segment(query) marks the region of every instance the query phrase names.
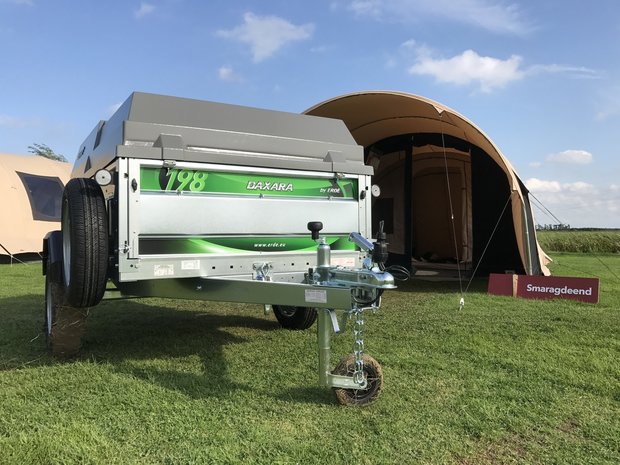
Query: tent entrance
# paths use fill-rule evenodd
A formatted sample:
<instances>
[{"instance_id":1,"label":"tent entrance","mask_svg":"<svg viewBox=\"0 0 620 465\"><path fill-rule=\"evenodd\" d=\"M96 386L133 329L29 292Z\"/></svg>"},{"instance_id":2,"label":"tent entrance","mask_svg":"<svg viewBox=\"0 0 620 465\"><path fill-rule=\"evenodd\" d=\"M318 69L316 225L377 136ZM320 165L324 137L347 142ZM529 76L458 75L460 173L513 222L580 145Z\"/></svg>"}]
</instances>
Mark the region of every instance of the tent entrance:
<instances>
[{"instance_id":1,"label":"tent entrance","mask_svg":"<svg viewBox=\"0 0 620 465\"><path fill-rule=\"evenodd\" d=\"M429 254L449 259L457 257L478 276L499 273L549 274L545 266L547 258L538 246L527 190L501 152L483 132L466 118L441 104L426 98L399 92L370 91L343 95L318 104L305 112L310 115L342 119L357 142L365 148L366 163L375 167L375 182L382 188L383 196L373 200L373 231L377 231L379 219L384 220L390 241L391 262L409 266L416 265L411 261ZM442 160L445 150L449 161L448 176L451 193L449 197L438 188L447 184L438 173L416 174L418 157L423 154L425 145L437 160ZM439 217L439 211L448 211L445 200L453 200L455 220L457 244L450 253L446 253L446 238L435 237L445 233L445 218ZM460 184L466 188L462 196L452 193L452 186ZM460 218L472 218L468 228L458 223ZM453 166L450 160L465 160L465 167ZM426 183L431 186L427 190L417 185ZM427 263L427 267L451 264ZM431 211L431 200L438 211Z\"/></svg>"},{"instance_id":2,"label":"tent entrance","mask_svg":"<svg viewBox=\"0 0 620 465\"><path fill-rule=\"evenodd\" d=\"M434 276L443 278L458 277L458 268L464 273L472 267L472 211L471 188L471 162L469 153L452 148L447 149L431 144L414 146L415 135L393 137L374 144L367 149L367 163L375 168L373 182L381 187L381 196L373 201L373 231L378 231L379 221L384 221L384 229L387 234L390 263L418 270L417 276Z\"/></svg>"}]
</instances>

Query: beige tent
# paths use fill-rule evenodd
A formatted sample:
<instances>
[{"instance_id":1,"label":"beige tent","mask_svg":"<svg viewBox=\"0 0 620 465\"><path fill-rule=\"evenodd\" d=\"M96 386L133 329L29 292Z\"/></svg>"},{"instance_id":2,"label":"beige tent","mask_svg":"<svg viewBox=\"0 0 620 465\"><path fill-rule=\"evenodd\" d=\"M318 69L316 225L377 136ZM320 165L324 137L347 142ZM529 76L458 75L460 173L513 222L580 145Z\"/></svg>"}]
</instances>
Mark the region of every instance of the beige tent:
<instances>
[{"instance_id":1,"label":"beige tent","mask_svg":"<svg viewBox=\"0 0 620 465\"><path fill-rule=\"evenodd\" d=\"M58 162L39 156L29 156L0 154L0 224L0 255L7 255L11 256L29 253L37 253L41 251L43 238L47 232L60 228L61 202L64 185L70 178L71 164Z\"/></svg>"},{"instance_id":2,"label":"beige tent","mask_svg":"<svg viewBox=\"0 0 620 465\"><path fill-rule=\"evenodd\" d=\"M365 148L366 163L375 166L374 182L379 185L382 193L373 207L373 230L383 219L390 246L390 253L396 263L417 268L461 267L472 272L477 267L479 273L512 271L530 274L548 274L548 257L539 249L527 190L497 146L474 124L462 115L441 104L419 96L397 92L371 91L340 96L307 109L306 114L342 119L358 143Z\"/></svg>"}]
</instances>

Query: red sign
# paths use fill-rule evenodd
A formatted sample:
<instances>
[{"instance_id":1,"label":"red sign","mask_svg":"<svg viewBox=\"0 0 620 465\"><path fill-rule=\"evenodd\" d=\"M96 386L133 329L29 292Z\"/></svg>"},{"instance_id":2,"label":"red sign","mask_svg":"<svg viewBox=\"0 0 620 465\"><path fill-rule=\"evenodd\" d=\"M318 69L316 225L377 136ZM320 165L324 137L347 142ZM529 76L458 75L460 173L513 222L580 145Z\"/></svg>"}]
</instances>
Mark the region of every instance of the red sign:
<instances>
[{"instance_id":1,"label":"red sign","mask_svg":"<svg viewBox=\"0 0 620 465\"><path fill-rule=\"evenodd\" d=\"M513 296L526 298L539 299L548 299L559 298L576 300L591 303L598 303L599 297L599 278L584 278L516 275L504 274L490 274L488 289L489 294Z\"/></svg>"}]
</instances>

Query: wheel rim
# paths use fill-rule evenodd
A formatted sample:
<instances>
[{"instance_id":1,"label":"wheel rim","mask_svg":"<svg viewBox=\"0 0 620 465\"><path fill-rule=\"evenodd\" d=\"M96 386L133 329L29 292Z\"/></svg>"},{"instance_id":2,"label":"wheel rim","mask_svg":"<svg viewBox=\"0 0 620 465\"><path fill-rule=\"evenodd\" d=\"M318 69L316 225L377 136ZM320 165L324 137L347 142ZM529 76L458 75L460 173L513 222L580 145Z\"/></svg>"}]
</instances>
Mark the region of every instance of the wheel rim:
<instances>
[{"instance_id":1,"label":"wheel rim","mask_svg":"<svg viewBox=\"0 0 620 465\"><path fill-rule=\"evenodd\" d=\"M62 228L61 226L62 233L63 255L63 262L64 280L67 286L69 285L71 273L71 242L70 238L71 232L70 226L71 228L69 213L68 201L66 199L63 203L62 220Z\"/></svg>"},{"instance_id":2,"label":"wheel rim","mask_svg":"<svg viewBox=\"0 0 620 465\"><path fill-rule=\"evenodd\" d=\"M280 305L279 310L282 315L286 317L293 317L297 311L297 308L293 306L281 306Z\"/></svg>"},{"instance_id":3,"label":"wheel rim","mask_svg":"<svg viewBox=\"0 0 620 465\"><path fill-rule=\"evenodd\" d=\"M372 367L369 370L369 367L365 366L363 374L364 378L366 381L366 388L362 389L345 389L345 391L349 397L353 400L357 401L364 400L368 398L373 396L377 389L379 385L380 380L378 375ZM352 366L351 366L347 373L348 376L353 376L354 370Z\"/></svg>"},{"instance_id":4,"label":"wheel rim","mask_svg":"<svg viewBox=\"0 0 620 465\"><path fill-rule=\"evenodd\" d=\"M382 371L380 366L377 361L368 356L364 356L364 363L363 376L366 381L366 387L362 389L348 388L336 388L334 391L338 400L341 404L348 405L364 406L374 402L381 392L383 381ZM355 359L352 354L347 358L342 360L340 364L334 369L333 373L349 377L353 377L355 370Z\"/></svg>"}]
</instances>

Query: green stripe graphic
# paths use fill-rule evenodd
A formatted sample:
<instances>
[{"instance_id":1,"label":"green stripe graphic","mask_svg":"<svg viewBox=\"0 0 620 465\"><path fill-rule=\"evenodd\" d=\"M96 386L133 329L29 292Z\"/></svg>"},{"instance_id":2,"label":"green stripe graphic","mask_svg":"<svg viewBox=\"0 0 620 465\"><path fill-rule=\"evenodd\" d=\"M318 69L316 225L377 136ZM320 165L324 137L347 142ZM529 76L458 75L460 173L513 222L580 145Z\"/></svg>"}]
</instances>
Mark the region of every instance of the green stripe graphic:
<instances>
[{"instance_id":1,"label":"green stripe graphic","mask_svg":"<svg viewBox=\"0 0 620 465\"><path fill-rule=\"evenodd\" d=\"M286 176L275 176L259 174L239 173L196 170L158 168L142 166L140 171L141 191L157 191L205 193L214 194L229 194L255 196L299 197L357 199L358 191L358 179L314 178Z\"/></svg>"},{"instance_id":2,"label":"green stripe graphic","mask_svg":"<svg viewBox=\"0 0 620 465\"><path fill-rule=\"evenodd\" d=\"M262 252L315 252L318 244L309 237L273 236L243 237L194 237L172 238L139 238L139 254L144 255L167 254L242 254ZM355 244L349 241L347 236L326 236L326 241L334 251L348 250L352 251L356 250Z\"/></svg>"}]
</instances>

